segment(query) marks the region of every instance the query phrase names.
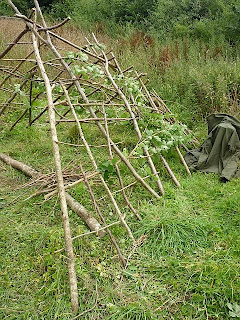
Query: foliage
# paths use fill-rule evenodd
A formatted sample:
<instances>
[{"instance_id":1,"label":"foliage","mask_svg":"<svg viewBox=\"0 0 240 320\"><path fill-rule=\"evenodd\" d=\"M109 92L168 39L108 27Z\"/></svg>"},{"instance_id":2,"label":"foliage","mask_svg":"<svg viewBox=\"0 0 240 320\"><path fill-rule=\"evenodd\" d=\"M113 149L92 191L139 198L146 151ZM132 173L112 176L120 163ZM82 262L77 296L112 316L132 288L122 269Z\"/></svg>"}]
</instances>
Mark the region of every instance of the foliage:
<instances>
[{"instance_id":1,"label":"foliage","mask_svg":"<svg viewBox=\"0 0 240 320\"><path fill-rule=\"evenodd\" d=\"M26 14L30 8L34 7L34 1L32 0L15 0L13 2L17 8L18 8L21 13ZM7 3L7 1L5 0L0 0L0 15L4 15L11 16L15 13ZM43 9L47 9L49 10L51 5L55 2L58 2L55 0L38 0L39 4Z\"/></svg>"},{"instance_id":2,"label":"foliage","mask_svg":"<svg viewBox=\"0 0 240 320\"><path fill-rule=\"evenodd\" d=\"M161 39L169 37L176 38L188 36L206 41L215 37L224 36L227 41L238 42L238 36L240 28L239 0L222 1L224 0L182 0L178 1L170 0L153 0L149 1L135 0L128 1L110 0L112 1L100 0L96 1L90 0L86 1L80 0L75 1L71 0L66 0L62 3L56 2L53 4L52 15L63 17L70 14L79 24L88 28L93 27L94 23L100 22L111 27L111 30L119 31L119 23L124 28L132 25L145 31L150 31Z\"/></svg>"},{"instance_id":3,"label":"foliage","mask_svg":"<svg viewBox=\"0 0 240 320\"><path fill-rule=\"evenodd\" d=\"M140 143L138 149L136 149L134 154L142 154L141 150L144 146L151 154L156 154L160 153L165 154L172 148L179 145L189 142L191 138L186 132L187 127L184 125L177 122L172 124L166 120L166 116L159 114L153 114L148 112L144 112L141 120L140 121L140 125L144 130L144 134Z\"/></svg>"},{"instance_id":4,"label":"foliage","mask_svg":"<svg viewBox=\"0 0 240 320\"><path fill-rule=\"evenodd\" d=\"M119 27L126 30L130 26L149 32L149 31L160 39L186 37L201 39L205 41L220 37L224 37L228 41L232 43L238 43L239 39L240 23L240 9L238 0L231 0L227 1L219 0L182 0L178 1L170 0L153 0L149 1L137 0L126 1L114 0L109 1L105 0L76 0L65 0L61 2L54 0L42 0L38 1L45 11L50 12L50 15L58 19L71 15L74 20L80 25L85 28L92 29L96 23L100 23L103 28L107 27L110 32L119 32ZM33 6L33 1L16 0L15 3L20 10L24 13ZM10 15L12 11L4 0L0 0L0 13L4 15Z\"/></svg>"},{"instance_id":5,"label":"foliage","mask_svg":"<svg viewBox=\"0 0 240 320\"><path fill-rule=\"evenodd\" d=\"M14 13L10 6L8 5L7 1L3 0L0 0L0 16L12 16Z\"/></svg>"}]
</instances>

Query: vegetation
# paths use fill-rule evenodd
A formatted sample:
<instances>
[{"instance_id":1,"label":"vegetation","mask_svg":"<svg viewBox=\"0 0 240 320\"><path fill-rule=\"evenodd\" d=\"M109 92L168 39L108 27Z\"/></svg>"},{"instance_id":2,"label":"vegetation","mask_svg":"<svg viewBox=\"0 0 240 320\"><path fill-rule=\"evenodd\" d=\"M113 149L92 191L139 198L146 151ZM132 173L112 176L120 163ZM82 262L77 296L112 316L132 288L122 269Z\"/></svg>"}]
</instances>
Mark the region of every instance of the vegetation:
<instances>
[{"instance_id":1,"label":"vegetation","mask_svg":"<svg viewBox=\"0 0 240 320\"><path fill-rule=\"evenodd\" d=\"M170 0L152 0L148 1L136 0L120 0L113 0L109 1L105 0L100 0L96 1L90 0L86 1L80 0L74 1L70 0L66 0L61 3L53 3L52 12L56 17L70 15L82 26L91 26L97 22L113 27L115 31L118 29L117 25L121 25L122 28L133 26L139 28L143 31L149 31L159 39L176 38L185 36L195 39L211 40L209 39L224 39L233 43L238 43L239 39L240 23L240 8L238 0L222 1L224 0L182 0L178 1Z\"/></svg>"},{"instance_id":2,"label":"vegetation","mask_svg":"<svg viewBox=\"0 0 240 320\"><path fill-rule=\"evenodd\" d=\"M93 235L76 240L74 244L79 285L80 313L86 311L79 319L129 319L133 320L164 319L216 319L225 320L239 317L240 296L239 229L240 214L239 205L239 180L233 180L226 184L220 183L218 177L212 174L194 173L192 178L188 177L172 152L167 156L182 185L178 190L164 174L167 195L158 200L153 200L137 186L131 200L143 219L140 223L128 215L128 221L138 241L138 247L132 251L127 270L121 267L107 237L99 240ZM238 2L233 0L226 2L221 0L183 1L160 0L152 1L114 1L76 1L66 0L47 7L54 16L64 17L71 12L76 23L83 27L96 30L100 41L112 48L124 68L132 64L141 72L147 72L150 79L149 86L154 88L180 120L189 125L201 142L206 135L205 116L215 111L239 115L239 93L240 79L239 75L238 34L240 28ZM18 188L29 180L20 173L0 162L1 256L1 291L0 318L9 320L72 319L65 256L57 251L64 246L60 210L55 198L45 203L40 197L24 201L35 190ZM28 129L24 120L9 133L9 125L21 114L16 110L6 114L0 121L0 139L1 151L46 173L53 168L52 148L44 119ZM132 249L125 232L120 226L113 226L113 232L120 240L121 249L128 254ZM87 191L84 186L80 185L72 191L88 210L93 210ZM82 152L76 154L70 146L61 146L64 166L77 156L84 162L85 157ZM85 225L70 211L71 222L74 235L87 231ZM74 127L62 129L61 134L69 142L78 142L79 138ZM61 29L68 35L84 41L82 34L75 25ZM6 26L0 30L1 45L13 38L13 34L9 34L3 30L14 31L7 21ZM104 151L97 149L95 154L104 171L111 175L111 168L104 166ZM103 204L102 208L110 223L113 219L112 208ZM128 143L132 141L131 131L123 127ZM1 14L12 14L0 1ZM95 132L92 128L89 133L94 144ZM152 118L148 128L159 124ZM123 133L115 132L116 140ZM21 1L26 11L25 1ZM90 70L99 74L99 70ZM99 189L99 198L103 190Z\"/></svg>"},{"instance_id":3,"label":"vegetation","mask_svg":"<svg viewBox=\"0 0 240 320\"><path fill-rule=\"evenodd\" d=\"M130 257L128 269L123 270L117 259L112 259L113 252L107 237L98 241L93 235L75 241L74 246L77 257L77 267L81 312L94 306L97 298L99 303L82 319L207 319L230 319L227 303L240 305L239 294L239 221L240 215L238 201L240 195L237 180L222 185L214 174L196 173L190 178L175 164L181 177L182 188L177 189L165 178L166 196L157 201L150 200L147 194L138 193L136 188L132 201L144 220L136 223L135 219L128 217L135 236L139 241L139 246ZM56 199L43 203L41 197L24 201L34 190L18 189L19 185L27 182L26 178L14 169L1 164L1 213L2 226L1 235L2 287L0 312L3 319L71 319L67 273L64 255L54 252L64 246L59 205L56 206ZM24 123L20 123L13 132L9 133L7 126L3 126L1 132L1 151L10 155L43 171L52 166L51 145L45 127L41 124L26 129ZM92 211L90 200L84 187L80 186L73 191L78 200ZM122 228L114 227L113 231L121 240L121 249L130 252L131 248L126 235ZM74 236L87 229L74 213L70 213ZM65 152L64 163L68 162L72 156L69 148ZM109 211L108 220L113 219L110 206L104 210ZM172 158L171 166L176 163L176 159ZM18 196L18 200L6 206ZM103 153L99 152L99 158L102 159ZM61 132L66 137L67 132Z\"/></svg>"}]
</instances>

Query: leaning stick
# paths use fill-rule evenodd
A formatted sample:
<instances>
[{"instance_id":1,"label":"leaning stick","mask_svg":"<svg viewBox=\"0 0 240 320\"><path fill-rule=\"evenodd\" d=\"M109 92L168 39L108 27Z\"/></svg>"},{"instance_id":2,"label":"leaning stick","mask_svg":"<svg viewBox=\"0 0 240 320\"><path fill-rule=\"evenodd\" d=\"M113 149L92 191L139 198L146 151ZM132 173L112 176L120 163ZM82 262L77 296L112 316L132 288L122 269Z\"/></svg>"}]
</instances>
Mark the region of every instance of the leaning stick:
<instances>
[{"instance_id":1,"label":"leaning stick","mask_svg":"<svg viewBox=\"0 0 240 320\"><path fill-rule=\"evenodd\" d=\"M162 161L166 169L173 181L176 185L176 186L180 187L181 186L179 182L171 169L166 160L161 154L159 154L160 158Z\"/></svg>"},{"instance_id":2,"label":"leaning stick","mask_svg":"<svg viewBox=\"0 0 240 320\"><path fill-rule=\"evenodd\" d=\"M17 124L25 115L28 111L29 109L30 108L26 108L25 110L20 116L13 124L10 128L10 131L14 130L13 129Z\"/></svg>"},{"instance_id":3,"label":"leaning stick","mask_svg":"<svg viewBox=\"0 0 240 320\"><path fill-rule=\"evenodd\" d=\"M146 87L144 83L141 79L141 77L139 77L138 73L135 71L136 76L139 78L139 81L147 96L149 100L150 105L151 105L154 110L158 110L150 94L149 93L149 92Z\"/></svg>"},{"instance_id":4,"label":"leaning stick","mask_svg":"<svg viewBox=\"0 0 240 320\"><path fill-rule=\"evenodd\" d=\"M69 18L68 16L65 20L56 25L46 28L39 28L38 31L49 31L51 30L56 29L62 26L67 22L71 20L70 16Z\"/></svg>"},{"instance_id":5,"label":"leaning stick","mask_svg":"<svg viewBox=\"0 0 240 320\"><path fill-rule=\"evenodd\" d=\"M8 45L8 46L0 55L0 59L4 57L11 49L26 33L30 30L27 28L23 30L16 38L12 43Z\"/></svg>"},{"instance_id":6,"label":"leaning stick","mask_svg":"<svg viewBox=\"0 0 240 320\"><path fill-rule=\"evenodd\" d=\"M82 165L80 165L81 170L84 178L85 179L85 183L87 187L91 197L94 207L106 229L112 243L115 247L119 257L121 261L123 266L125 267L126 263L126 261L117 243L115 238L110 230L107 226L107 224L101 211L98 205L93 192L92 189L92 188L87 178L83 169Z\"/></svg>"},{"instance_id":7,"label":"leaning stick","mask_svg":"<svg viewBox=\"0 0 240 320\"><path fill-rule=\"evenodd\" d=\"M76 122L80 136L84 144L87 151L89 157L95 170L98 171L98 167L94 158L91 150L82 130L81 124L78 118L74 108L71 102L67 89L63 86L61 82L60 83L61 85L65 94L66 100L67 98L68 103ZM100 179L102 183L108 194L111 201L112 202L116 212L118 215L123 225L126 229L130 237L134 242L135 240L131 231L131 230L127 224L118 206L116 201L113 196L107 184L102 176L103 175L100 175Z\"/></svg>"},{"instance_id":8,"label":"leaning stick","mask_svg":"<svg viewBox=\"0 0 240 320\"><path fill-rule=\"evenodd\" d=\"M36 37L34 33L32 33L33 47L34 45L36 59L43 78L44 80L48 102L48 112L49 116L50 126L53 148L55 163L59 194L62 216L64 232L65 244L66 252L68 259L68 268L70 288L70 292L73 312L77 312L79 306L78 302L78 298L77 279L75 265L75 258L73 250L72 243L71 233L66 200L63 178L61 166L61 161L59 149L57 141L58 139L55 123L54 103L53 101L51 85L40 56L39 50ZM40 14L41 14L39 6L37 1L34 1L37 9ZM32 29L36 29L35 25ZM46 25L44 22L44 28Z\"/></svg>"},{"instance_id":9,"label":"leaning stick","mask_svg":"<svg viewBox=\"0 0 240 320\"><path fill-rule=\"evenodd\" d=\"M125 201L130 209L134 214L137 218L139 220L141 220L141 218L137 211L135 209L130 202L128 198L124 189L123 181L122 180L120 170L116 162L115 167L118 176L119 182L122 190L122 194ZM107 118L104 106L103 104L103 111L105 122L105 126L106 132L109 138L109 132L108 129ZM109 139L108 137L108 148L111 161L112 159L113 161L113 155L111 147L111 144Z\"/></svg>"},{"instance_id":10,"label":"leaning stick","mask_svg":"<svg viewBox=\"0 0 240 320\"><path fill-rule=\"evenodd\" d=\"M105 67L106 73L113 86L118 93L119 95L122 99L131 117L133 122L134 128L139 139L143 138L142 137L135 115L132 110L126 97L119 87L117 85L109 71L107 58L104 52L102 50L103 55L105 59ZM150 167L154 176L156 176L159 189L162 195L164 194L164 190L161 182L156 169L152 160L146 147L143 147L144 153L146 156ZM97 43L95 36L94 36L96 43Z\"/></svg>"},{"instance_id":11,"label":"leaning stick","mask_svg":"<svg viewBox=\"0 0 240 320\"><path fill-rule=\"evenodd\" d=\"M176 146L176 149L181 161L183 164L189 176L190 176L192 175L186 162L181 152L182 151L180 151L178 146Z\"/></svg>"},{"instance_id":12,"label":"leaning stick","mask_svg":"<svg viewBox=\"0 0 240 320\"><path fill-rule=\"evenodd\" d=\"M72 72L70 68L53 45L50 38L49 34L53 35L55 35L51 32L46 31L47 36L47 40L43 39L34 29L30 23L26 22L27 26L31 29L35 36L36 36L52 50L56 57L58 57L61 63L69 74L75 84L77 89L81 95L85 103L89 104L89 100L87 98L78 81ZM146 181L144 181L140 175L139 175L131 164L121 151L111 139L111 143L114 150L125 164L132 173L135 178L153 195L157 198L161 197L148 185ZM107 139L107 135L103 126L99 123L97 123L97 125L99 129L105 138ZM90 112L90 113L93 117L97 117L96 114L93 109L89 106L88 108ZM9 4L11 4L15 10L16 7L13 5L11 0L8 0ZM26 17L22 15L21 16L24 20ZM18 8L16 12L15 12L19 13ZM86 51L85 49L86 53L89 53ZM82 48L77 47L80 49ZM46 110L42 111L45 112ZM100 59L103 60L105 59Z\"/></svg>"}]
</instances>

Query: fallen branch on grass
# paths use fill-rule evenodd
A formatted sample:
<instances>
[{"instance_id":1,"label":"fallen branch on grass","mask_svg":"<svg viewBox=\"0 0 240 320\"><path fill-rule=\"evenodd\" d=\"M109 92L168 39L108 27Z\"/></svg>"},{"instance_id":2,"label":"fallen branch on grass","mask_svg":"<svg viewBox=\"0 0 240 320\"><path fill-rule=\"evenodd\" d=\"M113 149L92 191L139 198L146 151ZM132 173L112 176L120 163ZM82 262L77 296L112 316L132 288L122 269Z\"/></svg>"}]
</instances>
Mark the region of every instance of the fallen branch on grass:
<instances>
[{"instance_id":1,"label":"fallen branch on grass","mask_svg":"<svg viewBox=\"0 0 240 320\"><path fill-rule=\"evenodd\" d=\"M67 193L65 193L66 195L66 200L69 207L86 223L90 230L96 232L96 234L100 236L100 237L104 237L106 233L104 230L98 230L102 228L101 227L100 223L93 217L85 207L78 202L71 196ZM40 175L43 176L43 174L31 167L8 156L4 154L0 153L0 160L1 160L7 164L18 170L19 170L27 176L31 178L35 178Z\"/></svg>"}]
</instances>

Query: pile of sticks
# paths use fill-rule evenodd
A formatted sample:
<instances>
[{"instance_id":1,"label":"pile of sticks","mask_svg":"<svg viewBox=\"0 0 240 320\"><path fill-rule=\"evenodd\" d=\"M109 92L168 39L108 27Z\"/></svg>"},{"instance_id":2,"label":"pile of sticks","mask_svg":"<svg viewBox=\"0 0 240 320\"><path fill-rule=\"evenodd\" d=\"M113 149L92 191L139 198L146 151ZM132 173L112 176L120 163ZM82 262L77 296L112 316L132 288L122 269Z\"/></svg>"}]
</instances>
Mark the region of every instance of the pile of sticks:
<instances>
[{"instance_id":1,"label":"pile of sticks","mask_svg":"<svg viewBox=\"0 0 240 320\"><path fill-rule=\"evenodd\" d=\"M144 157L155 179L157 192L147 181L147 177L143 177L134 166L131 160L111 137L111 126L115 127L124 122L130 122L133 126L137 140L141 141L143 134L138 123L138 119L141 115L141 110L131 92L127 93L116 81L117 77L123 77L128 73L137 82L146 101L146 107L152 112L164 114L171 113L163 101L154 90L151 94L147 89L143 74L139 74L131 67L123 71L112 51L105 52L93 33L92 38L92 43L86 38L87 45L81 47L58 35L53 31L66 23L70 18L66 19L57 25L48 27L43 16L37 0L33 0L36 7L31 10L29 17L22 15L12 1L8 0L9 5L14 9L17 18L25 22L25 28L7 47L0 55L1 70L4 74L0 84L0 89L6 93L7 100L0 104L0 116L12 108L17 108L21 113L11 126L10 131L23 119L27 118L30 126L37 121L43 119L48 114L47 122L50 126L50 131L52 142L56 173L47 179L35 170L28 167L26 173L29 177L34 177L40 183L47 180L46 187L37 191L45 193L45 200L58 193L61 207L65 241L65 248L67 256L72 307L75 313L78 308L78 292L71 232L68 214L67 203L76 213L81 205L65 191L79 183L84 183L88 190L93 206L105 229L102 234L106 231L117 251L123 265L126 266L126 260L119 247L104 217L90 180L97 175L106 194L115 210L119 221L126 230L130 238L135 242L133 234L115 198L111 187L100 172L98 162L95 157L91 145L88 141L87 131L83 128L84 123L97 127L99 134L105 139L108 159L112 162L116 156L118 160L114 164L122 196L130 211L140 220L140 215L131 203L126 191L132 185L138 183L149 192L152 197L157 198L164 194L164 188L155 164L147 148L143 147ZM80 175L72 182L67 181L61 166L60 146L66 142L59 141L57 129L70 123L75 123L82 145L70 144L75 148L84 147L92 167L91 173L86 172L79 160ZM74 72L77 61L87 69L89 63L100 70L107 81L103 82L101 76L86 79L82 73ZM16 59L6 58L6 56L12 49L27 44L31 48L27 56ZM159 160L177 187L181 185L163 155L159 153ZM124 165L135 180L129 185L125 185L119 165ZM188 174L191 175L179 148L175 147L177 153ZM12 165L14 160L1 154L0 159ZM89 226L94 233L100 226L95 220L95 227ZM34 92L35 88L44 87L44 91ZM172 114L168 119L171 123L176 122ZM37 101L46 101L46 105L37 104ZM9 84L20 83L13 89ZM24 100L17 99L25 92ZM121 116L119 111L124 111L127 116ZM71 59L69 59L69 50L73 50ZM96 144L99 139L96 135ZM63 43L65 48L60 47ZM28 36L27 41L23 39Z\"/></svg>"}]
</instances>

